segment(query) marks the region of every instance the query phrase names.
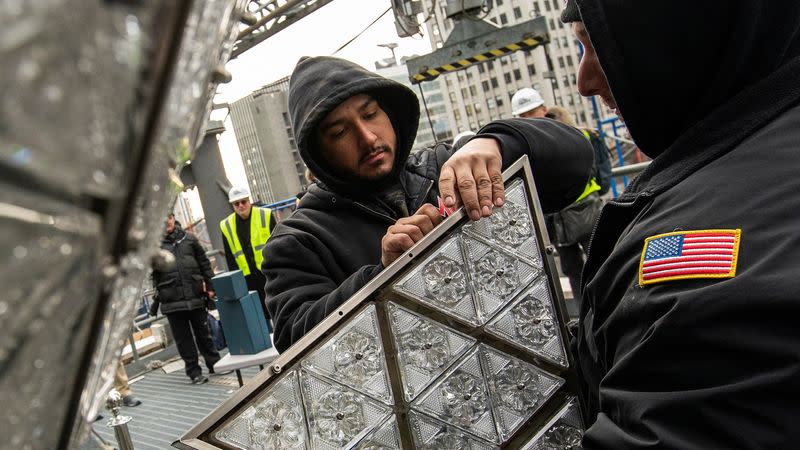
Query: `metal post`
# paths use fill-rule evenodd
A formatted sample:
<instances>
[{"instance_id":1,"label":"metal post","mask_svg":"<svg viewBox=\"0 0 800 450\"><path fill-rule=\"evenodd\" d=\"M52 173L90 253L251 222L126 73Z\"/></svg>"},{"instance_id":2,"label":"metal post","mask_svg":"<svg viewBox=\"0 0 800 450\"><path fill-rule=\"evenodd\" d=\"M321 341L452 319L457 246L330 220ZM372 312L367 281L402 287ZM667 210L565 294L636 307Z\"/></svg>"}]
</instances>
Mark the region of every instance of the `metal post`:
<instances>
[{"instance_id":1,"label":"metal post","mask_svg":"<svg viewBox=\"0 0 800 450\"><path fill-rule=\"evenodd\" d=\"M611 122L613 134L615 138L615 146L617 153L619 163L619 167L625 166L624 157L619 139L617 139L618 135L617 128L616 117L615 120ZM623 176L623 185L626 189L628 185L628 180L627 176Z\"/></svg>"},{"instance_id":2,"label":"metal post","mask_svg":"<svg viewBox=\"0 0 800 450\"><path fill-rule=\"evenodd\" d=\"M138 352L136 348L134 337L132 332L130 333L129 334L129 342L131 346L133 361L137 363L139 362L139 357Z\"/></svg>"},{"instance_id":3,"label":"metal post","mask_svg":"<svg viewBox=\"0 0 800 450\"><path fill-rule=\"evenodd\" d=\"M133 450L134 446L128 428L127 423L131 421L131 417L120 415L120 409L123 397L116 389L112 389L107 396L106 407L110 412L111 418L107 421L106 425L114 429L115 436L119 450Z\"/></svg>"}]
</instances>

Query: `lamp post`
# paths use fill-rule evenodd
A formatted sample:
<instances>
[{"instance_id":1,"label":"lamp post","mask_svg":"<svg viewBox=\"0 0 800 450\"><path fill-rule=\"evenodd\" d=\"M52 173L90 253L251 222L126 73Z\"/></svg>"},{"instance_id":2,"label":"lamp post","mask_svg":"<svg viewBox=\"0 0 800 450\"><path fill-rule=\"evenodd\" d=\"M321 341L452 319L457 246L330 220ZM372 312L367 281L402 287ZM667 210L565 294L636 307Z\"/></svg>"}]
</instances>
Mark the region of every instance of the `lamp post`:
<instances>
[{"instance_id":1,"label":"lamp post","mask_svg":"<svg viewBox=\"0 0 800 450\"><path fill-rule=\"evenodd\" d=\"M392 55L392 59L395 65L397 64L397 61L395 53L395 49L399 46L397 43L391 42L390 43L376 44L380 47L388 48L391 51Z\"/></svg>"}]
</instances>

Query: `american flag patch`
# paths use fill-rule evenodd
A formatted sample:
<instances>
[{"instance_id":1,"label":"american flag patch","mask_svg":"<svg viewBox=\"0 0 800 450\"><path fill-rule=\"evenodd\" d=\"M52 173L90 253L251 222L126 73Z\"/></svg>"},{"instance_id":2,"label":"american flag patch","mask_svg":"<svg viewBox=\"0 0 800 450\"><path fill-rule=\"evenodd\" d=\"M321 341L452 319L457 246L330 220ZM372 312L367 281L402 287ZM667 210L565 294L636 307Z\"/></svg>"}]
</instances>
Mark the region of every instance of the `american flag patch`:
<instances>
[{"instance_id":1,"label":"american flag patch","mask_svg":"<svg viewBox=\"0 0 800 450\"><path fill-rule=\"evenodd\" d=\"M741 230L712 229L708 230L683 231L662 234L650 237L645 240L639 267L639 284L644 285L673 280L699 278L731 278L735 276L741 234Z\"/></svg>"}]
</instances>

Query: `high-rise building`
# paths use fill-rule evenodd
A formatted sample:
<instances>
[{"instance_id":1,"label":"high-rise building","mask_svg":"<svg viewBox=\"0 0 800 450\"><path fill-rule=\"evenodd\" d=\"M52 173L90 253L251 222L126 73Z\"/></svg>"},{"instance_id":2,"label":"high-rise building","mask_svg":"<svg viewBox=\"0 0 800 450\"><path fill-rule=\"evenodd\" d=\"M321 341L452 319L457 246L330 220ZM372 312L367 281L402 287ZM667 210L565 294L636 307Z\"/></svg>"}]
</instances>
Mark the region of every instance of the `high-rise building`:
<instances>
[{"instance_id":1,"label":"high-rise building","mask_svg":"<svg viewBox=\"0 0 800 450\"><path fill-rule=\"evenodd\" d=\"M260 201L268 204L295 196L306 183L304 177L305 166L301 159L294 137L288 110L288 76L261 88L241 99L231 103L230 108L233 127L245 171L254 201Z\"/></svg>"},{"instance_id":2,"label":"high-rise building","mask_svg":"<svg viewBox=\"0 0 800 450\"><path fill-rule=\"evenodd\" d=\"M511 117L510 99L517 90L527 87L532 87L540 92L548 105L561 105L572 111L575 120L580 126L595 127L590 100L581 97L577 90L576 79L579 60L579 44L569 28L560 22L560 2L556 0L494 0L494 6L484 18L500 26L511 26L541 16L546 18L551 42L531 50L518 51L502 57L469 67L463 70L442 75L450 117L454 134L469 129L475 131L492 120ZM454 21L446 18L445 9L447 2L425 0L426 10L434 10L426 25L433 48L440 48L453 29ZM598 104L602 118L609 113L602 105ZM548 65L548 54L551 66Z\"/></svg>"},{"instance_id":3,"label":"high-rise building","mask_svg":"<svg viewBox=\"0 0 800 450\"><path fill-rule=\"evenodd\" d=\"M418 129L413 149L419 149L432 146L437 142L451 140L454 135L445 100L442 81L438 79L422 84L422 91L425 97L424 102L420 94L419 86L412 86L408 76L408 72L403 59L399 65L391 59L387 61L376 62L376 73L405 85L414 91L419 101L421 111ZM425 108L427 104L427 113Z\"/></svg>"}]
</instances>

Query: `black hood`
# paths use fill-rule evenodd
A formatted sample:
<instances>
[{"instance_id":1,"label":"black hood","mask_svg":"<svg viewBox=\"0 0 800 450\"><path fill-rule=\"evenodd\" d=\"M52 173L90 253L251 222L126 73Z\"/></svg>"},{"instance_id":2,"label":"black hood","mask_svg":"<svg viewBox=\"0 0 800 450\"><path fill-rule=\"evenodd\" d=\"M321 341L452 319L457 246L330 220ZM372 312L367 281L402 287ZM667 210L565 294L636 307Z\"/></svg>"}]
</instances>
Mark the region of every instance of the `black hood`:
<instances>
[{"instance_id":1,"label":"black hood","mask_svg":"<svg viewBox=\"0 0 800 450\"><path fill-rule=\"evenodd\" d=\"M671 0L577 0L580 16L588 31L619 108L634 139L644 153L654 158L667 151L682 136L721 133L723 123L746 128L750 123L734 124L738 119L763 120L752 103L774 104L784 110L800 99L800 0L700 0L688 3ZM794 84L785 82L794 76ZM680 147L687 148L686 141Z\"/></svg>"},{"instance_id":2,"label":"black hood","mask_svg":"<svg viewBox=\"0 0 800 450\"><path fill-rule=\"evenodd\" d=\"M413 91L399 83L371 72L352 62L332 57L302 57L291 74L288 100L293 129L301 157L313 174L328 188L343 195L358 197L379 188L376 183L344 178L332 170L320 155L314 137L316 126L330 111L347 99L358 94L368 94L375 98L390 118L396 134L397 142L393 172L386 180L392 181L403 168L416 136L420 113L418 100Z\"/></svg>"}]
</instances>

